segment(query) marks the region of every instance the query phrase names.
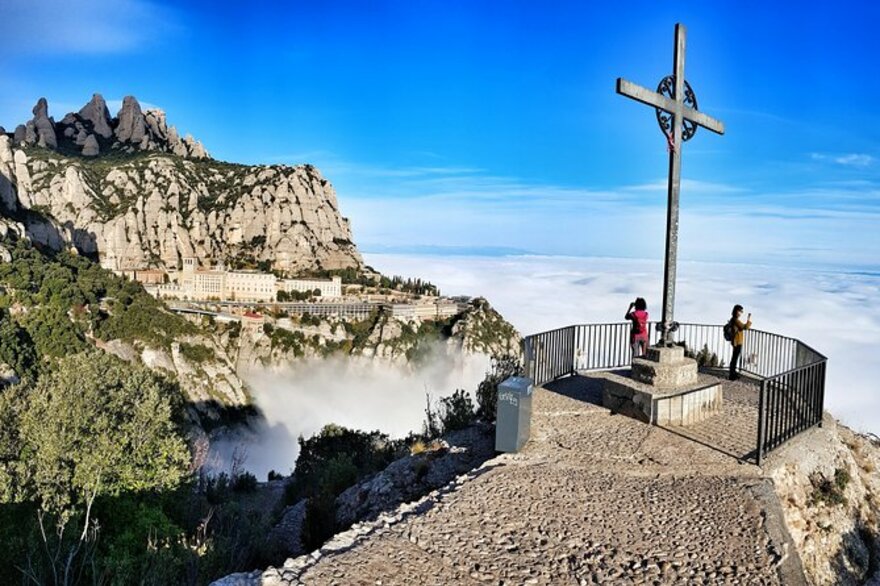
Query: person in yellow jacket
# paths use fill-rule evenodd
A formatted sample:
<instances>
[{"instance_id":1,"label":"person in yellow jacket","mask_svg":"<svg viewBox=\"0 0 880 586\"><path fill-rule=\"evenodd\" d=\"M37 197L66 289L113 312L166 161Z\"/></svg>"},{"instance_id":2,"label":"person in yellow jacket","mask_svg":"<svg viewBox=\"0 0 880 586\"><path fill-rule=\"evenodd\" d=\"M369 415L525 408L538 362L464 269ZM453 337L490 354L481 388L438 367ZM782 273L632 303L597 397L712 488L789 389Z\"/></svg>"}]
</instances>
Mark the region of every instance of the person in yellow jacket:
<instances>
[{"instance_id":1,"label":"person in yellow jacket","mask_svg":"<svg viewBox=\"0 0 880 586\"><path fill-rule=\"evenodd\" d=\"M737 371L744 340L744 330L750 329L752 325L751 316L750 312L744 324L740 319L744 310L743 306L737 304L732 308L731 323L733 324L734 338L732 341L733 349L729 372L729 380L735 380L739 378Z\"/></svg>"}]
</instances>

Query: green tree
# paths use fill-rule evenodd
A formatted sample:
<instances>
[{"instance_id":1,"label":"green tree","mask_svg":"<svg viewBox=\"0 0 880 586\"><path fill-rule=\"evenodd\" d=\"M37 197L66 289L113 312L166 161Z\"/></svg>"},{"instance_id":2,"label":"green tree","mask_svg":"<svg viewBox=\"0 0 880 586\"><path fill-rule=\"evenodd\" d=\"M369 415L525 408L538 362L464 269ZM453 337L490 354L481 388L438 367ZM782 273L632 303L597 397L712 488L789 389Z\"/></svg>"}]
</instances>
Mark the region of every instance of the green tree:
<instances>
[{"instance_id":1,"label":"green tree","mask_svg":"<svg viewBox=\"0 0 880 586\"><path fill-rule=\"evenodd\" d=\"M47 557L45 576L30 575L33 581L72 584L82 557L89 552L96 540L98 525L92 514L96 497L176 488L187 475L190 459L187 447L172 416L180 399L177 389L143 367L134 367L112 356L101 353L83 353L62 359L51 373L43 376L18 405L10 401L0 402L0 421L13 425L12 418L18 419L18 434L5 437L0 452L17 453L19 457L0 469L0 486L18 500L35 502L38 507L38 519ZM48 531L46 525L54 522L55 531Z\"/></svg>"}]
</instances>

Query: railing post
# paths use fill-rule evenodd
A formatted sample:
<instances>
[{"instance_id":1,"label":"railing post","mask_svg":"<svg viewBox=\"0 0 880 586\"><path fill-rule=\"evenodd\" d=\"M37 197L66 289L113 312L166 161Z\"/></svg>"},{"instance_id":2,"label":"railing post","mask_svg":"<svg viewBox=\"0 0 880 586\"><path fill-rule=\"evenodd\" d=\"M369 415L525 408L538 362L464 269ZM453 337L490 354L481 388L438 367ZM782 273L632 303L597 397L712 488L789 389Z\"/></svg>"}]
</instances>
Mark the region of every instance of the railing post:
<instances>
[{"instance_id":1,"label":"railing post","mask_svg":"<svg viewBox=\"0 0 880 586\"><path fill-rule=\"evenodd\" d=\"M827 360L823 360L819 365L820 375L820 386L821 390L820 395L819 422L820 428L823 424L824 418L824 396L826 380L826 372Z\"/></svg>"},{"instance_id":2,"label":"railing post","mask_svg":"<svg viewBox=\"0 0 880 586\"><path fill-rule=\"evenodd\" d=\"M763 451L765 440L766 429L765 414L765 404L767 380L762 380L760 386L758 410L758 427L757 438L756 461L757 465L760 466L763 458Z\"/></svg>"},{"instance_id":3,"label":"railing post","mask_svg":"<svg viewBox=\"0 0 880 586\"><path fill-rule=\"evenodd\" d=\"M571 367L570 374L575 376L576 372L577 335L578 326L570 326L571 334Z\"/></svg>"}]
</instances>

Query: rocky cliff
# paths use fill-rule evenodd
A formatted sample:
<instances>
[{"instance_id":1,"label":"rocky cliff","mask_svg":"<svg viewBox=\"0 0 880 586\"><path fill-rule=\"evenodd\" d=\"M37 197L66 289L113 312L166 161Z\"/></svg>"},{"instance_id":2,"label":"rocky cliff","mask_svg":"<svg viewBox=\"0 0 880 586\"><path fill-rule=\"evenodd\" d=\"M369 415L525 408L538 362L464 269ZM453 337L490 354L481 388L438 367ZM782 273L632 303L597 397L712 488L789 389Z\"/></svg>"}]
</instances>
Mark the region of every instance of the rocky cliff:
<instances>
[{"instance_id":1,"label":"rocky cliff","mask_svg":"<svg viewBox=\"0 0 880 586\"><path fill-rule=\"evenodd\" d=\"M242 327L238 325L214 324L213 330L217 344L223 346L241 371L259 365L266 367L287 366L297 364L308 365L309 360L338 356L358 356L399 365L409 364L417 369L438 355L457 356L468 354L483 354L487 356L519 356L521 340L518 332L483 298L475 298L461 313L439 322L404 322L379 313L360 320L294 316L277 319L257 327Z\"/></svg>"},{"instance_id":2,"label":"rocky cliff","mask_svg":"<svg viewBox=\"0 0 880 586\"><path fill-rule=\"evenodd\" d=\"M188 136L182 139L160 110L142 111L135 97L126 97L117 116L111 119L103 98L97 94L77 113L69 113L57 124L48 114L48 104L42 97L34 108L34 118L11 133L0 133L0 213L22 225L31 240L54 249L72 246L81 252L98 258L104 267L121 270L149 267L177 269L183 257L196 256L204 263L223 261L234 266L257 266L291 272L316 269L361 268L363 262L352 240L349 221L341 215L334 189L313 166L245 166L212 160L201 144Z\"/></svg>"}]
</instances>

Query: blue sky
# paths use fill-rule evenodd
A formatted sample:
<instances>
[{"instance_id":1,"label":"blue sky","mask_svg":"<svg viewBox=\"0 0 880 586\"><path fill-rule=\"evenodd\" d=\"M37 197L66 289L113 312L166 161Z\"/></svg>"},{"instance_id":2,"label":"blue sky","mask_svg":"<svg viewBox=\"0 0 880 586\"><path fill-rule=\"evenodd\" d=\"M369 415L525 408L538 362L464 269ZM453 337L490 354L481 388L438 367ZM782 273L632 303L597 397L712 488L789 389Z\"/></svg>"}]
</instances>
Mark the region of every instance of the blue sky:
<instances>
[{"instance_id":1,"label":"blue sky","mask_svg":"<svg viewBox=\"0 0 880 586\"><path fill-rule=\"evenodd\" d=\"M344 214L351 218L356 241L366 250L521 250L539 254L662 257L667 149L650 109L614 94L617 76L651 87L671 71L673 26L678 21L688 26L687 76L704 111L726 122L723 138L702 130L684 146L680 257L684 259L735 261L877 269L880 240L880 38L875 31L880 9L877 3L782 3L772 7L756 2L675 3L497 2L218 2L168 3L140 0L47 1L5 0L0 4L0 25L5 41L0 57L0 124L9 129L26 120L37 97L45 96L56 119L82 106L96 90L111 102L129 94L167 111L170 122L200 139L216 158L245 163L314 163L336 187Z\"/></svg>"}]
</instances>

